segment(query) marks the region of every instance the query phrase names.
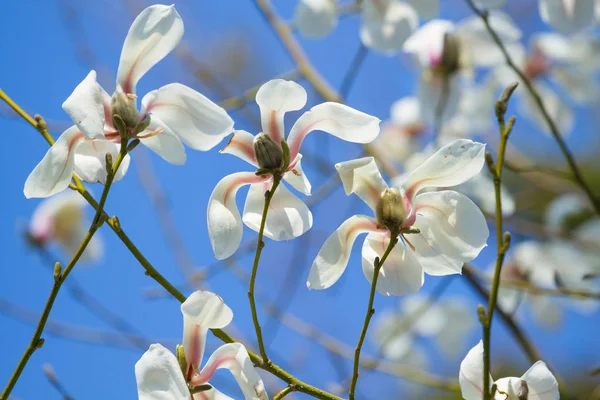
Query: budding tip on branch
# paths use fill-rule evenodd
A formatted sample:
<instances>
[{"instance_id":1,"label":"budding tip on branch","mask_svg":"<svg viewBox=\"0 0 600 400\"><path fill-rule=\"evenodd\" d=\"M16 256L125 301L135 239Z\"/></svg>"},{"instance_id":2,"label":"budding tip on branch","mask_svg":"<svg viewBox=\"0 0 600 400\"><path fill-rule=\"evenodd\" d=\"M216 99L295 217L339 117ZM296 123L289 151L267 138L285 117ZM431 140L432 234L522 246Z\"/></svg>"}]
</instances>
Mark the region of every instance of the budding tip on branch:
<instances>
[{"instance_id":1,"label":"budding tip on branch","mask_svg":"<svg viewBox=\"0 0 600 400\"><path fill-rule=\"evenodd\" d=\"M511 132L513 128L516 121L516 117L513 115L514 116L509 117L505 131L505 135L508 136Z\"/></svg>"},{"instance_id":2,"label":"budding tip on branch","mask_svg":"<svg viewBox=\"0 0 600 400\"><path fill-rule=\"evenodd\" d=\"M41 338L36 342L36 349L38 349L42 348L45 342L45 339Z\"/></svg>"},{"instance_id":3,"label":"budding tip on branch","mask_svg":"<svg viewBox=\"0 0 600 400\"><path fill-rule=\"evenodd\" d=\"M115 230L120 231L121 229L120 221L119 220L117 216L116 215L111 218L111 220L112 224Z\"/></svg>"},{"instance_id":4,"label":"budding tip on branch","mask_svg":"<svg viewBox=\"0 0 600 400\"><path fill-rule=\"evenodd\" d=\"M55 281L56 281L60 278L62 270L61 264L58 262L56 262L54 268L53 276L54 276Z\"/></svg>"},{"instance_id":5,"label":"budding tip on branch","mask_svg":"<svg viewBox=\"0 0 600 400\"><path fill-rule=\"evenodd\" d=\"M478 317L480 321L482 324L485 323L486 316L486 312L484 306L480 304L477 307Z\"/></svg>"},{"instance_id":6,"label":"budding tip on branch","mask_svg":"<svg viewBox=\"0 0 600 400\"><path fill-rule=\"evenodd\" d=\"M108 174L111 174L113 171L113 158L111 153L107 153L105 154L106 170Z\"/></svg>"},{"instance_id":7,"label":"budding tip on branch","mask_svg":"<svg viewBox=\"0 0 600 400\"><path fill-rule=\"evenodd\" d=\"M503 237L504 251L508 250L509 246L510 248L511 241L511 237L512 239L511 233L507 231L507 232L504 233Z\"/></svg>"},{"instance_id":8,"label":"budding tip on branch","mask_svg":"<svg viewBox=\"0 0 600 400\"><path fill-rule=\"evenodd\" d=\"M506 87L496 103L496 114L498 119L503 118L506 112L510 98L518 86L518 82L513 82Z\"/></svg>"},{"instance_id":9,"label":"budding tip on branch","mask_svg":"<svg viewBox=\"0 0 600 400\"><path fill-rule=\"evenodd\" d=\"M45 130L47 127L47 125L45 121L41 115L37 114L34 117L35 120L37 124L38 128Z\"/></svg>"}]
</instances>

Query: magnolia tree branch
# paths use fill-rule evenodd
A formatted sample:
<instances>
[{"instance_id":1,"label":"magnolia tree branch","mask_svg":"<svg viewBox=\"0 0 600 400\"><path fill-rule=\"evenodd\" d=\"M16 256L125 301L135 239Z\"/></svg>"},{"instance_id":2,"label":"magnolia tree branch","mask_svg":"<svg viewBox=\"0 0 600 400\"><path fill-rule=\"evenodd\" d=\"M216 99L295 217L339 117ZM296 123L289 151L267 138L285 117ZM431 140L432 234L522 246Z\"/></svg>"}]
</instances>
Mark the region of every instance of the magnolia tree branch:
<instances>
[{"instance_id":1,"label":"magnolia tree branch","mask_svg":"<svg viewBox=\"0 0 600 400\"><path fill-rule=\"evenodd\" d=\"M497 33L491 26L489 22L489 15L487 11L483 11L476 7L473 0L465 0L474 13L480 17L484 23L487 30L502 53L508 65L519 77L538 108L547 124L554 139L557 143L571 170L575 181L585 193L597 214L600 214L600 199L593 192L591 188L586 182L580 169L576 162L575 158L569 149L560 132L556 124L550 115L545 105L541 96L536 89L531 81L525 74L516 64L504 45Z\"/></svg>"},{"instance_id":2,"label":"magnolia tree branch","mask_svg":"<svg viewBox=\"0 0 600 400\"><path fill-rule=\"evenodd\" d=\"M60 381L56 375L53 368L50 364L43 364L43 371L49 382L55 389L59 393L63 400L75 400L68 392L65 387Z\"/></svg>"}]
</instances>

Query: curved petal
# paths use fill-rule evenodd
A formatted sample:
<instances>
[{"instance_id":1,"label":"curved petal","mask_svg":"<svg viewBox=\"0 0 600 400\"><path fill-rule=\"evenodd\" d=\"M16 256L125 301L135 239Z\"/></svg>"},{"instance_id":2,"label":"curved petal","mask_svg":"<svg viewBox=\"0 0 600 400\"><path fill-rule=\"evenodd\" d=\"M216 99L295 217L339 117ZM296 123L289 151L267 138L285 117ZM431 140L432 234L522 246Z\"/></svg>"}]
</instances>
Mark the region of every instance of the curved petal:
<instances>
[{"instance_id":1,"label":"curved petal","mask_svg":"<svg viewBox=\"0 0 600 400\"><path fill-rule=\"evenodd\" d=\"M135 365L135 371L139 400L189 400L190 396L189 390L180 369L177 359L174 354L159 344L152 344Z\"/></svg>"},{"instance_id":2,"label":"curved petal","mask_svg":"<svg viewBox=\"0 0 600 400\"><path fill-rule=\"evenodd\" d=\"M300 33L305 36L311 38L321 38L327 35L337 26L338 20L336 6L336 2L331 0L300 0L295 8L294 21L295 25Z\"/></svg>"},{"instance_id":3,"label":"curved petal","mask_svg":"<svg viewBox=\"0 0 600 400\"><path fill-rule=\"evenodd\" d=\"M363 22L360 32L360 37L363 44L367 47L383 53L392 54L401 50L404 42L418 26L418 17L417 13L412 6L398 0L382 0L377 2L369 1L364 3L363 8Z\"/></svg>"},{"instance_id":4,"label":"curved petal","mask_svg":"<svg viewBox=\"0 0 600 400\"><path fill-rule=\"evenodd\" d=\"M198 92L184 85L177 83L172 83L149 93L142 100L143 110L141 115L150 114L152 119L156 117L189 147L196 150L205 151L210 150L222 141L224 137L232 132L234 123L225 110Z\"/></svg>"},{"instance_id":5,"label":"curved petal","mask_svg":"<svg viewBox=\"0 0 600 400\"><path fill-rule=\"evenodd\" d=\"M549 370L543 361L537 361L521 378L526 381L529 389L529 394L530 398L534 398L540 400L557 400L560 398L558 384L557 380Z\"/></svg>"},{"instance_id":6,"label":"curved petal","mask_svg":"<svg viewBox=\"0 0 600 400\"><path fill-rule=\"evenodd\" d=\"M207 226L211 243L215 256L219 261L227 258L234 254L240 244L243 230L242 221L236 202L236 195L239 188L245 185L261 182L268 178L260 177L251 172L240 172L226 176L218 182L210 197L207 212Z\"/></svg>"},{"instance_id":7,"label":"curved petal","mask_svg":"<svg viewBox=\"0 0 600 400\"><path fill-rule=\"evenodd\" d=\"M304 88L295 82L281 79L274 79L267 82L260 87L256 95L256 101L260 108L263 133L267 133L278 146L285 137L284 122L284 117L286 112L299 110L305 106L307 99L307 94Z\"/></svg>"},{"instance_id":8,"label":"curved petal","mask_svg":"<svg viewBox=\"0 0 600 400\"><path fill-rule=\"evenodd\" d=\"M401 183L407 194L412 199L422 189L430 187L449 187L458 185L479 174L485 162L485 144L480 143L465 139L458 139L441 148L418 167L402 178Z\"/></svg>"},{"instance_id":9,"label":"curved petal","mask_svg":"<svg viewBox=\"0 0 600 400\"><path fill-rule=\"evenodd\" d=\"M382 294L389 296L398 296L417 292L422 286L424 282L424 276L423 269L419 262L411 250L406 247L402 242L399 242L391 252L381 268L380 271L376 289ZM374 262L377 257L381 259L389 243L389 238L381 235L370 233L364 242L362 249L362 268L366 278L371 284L374 274Z\"/></svg>"},{"instance_id":10,"label":"curved petal","mask_svg":"<svg viewBox=\"0 0 600 400\"><path fill-rule=\"evenodd\" d=\"M71 180L73 170L76 148L84 141L85 137L76 126L72 126L65 131L48 151L44 157L30 174L25 182L24 191L26 198L35 198L48 197L67 188Z\"/></svg>"},{"instance_id":11,"label":"curved petal","mask_svg":"<svg viewBox=\"0 0 600 400\"><path fill-rule=\"evenodd\" d=\"M106 119L104 108L104 96L105 92L96 81L96 73L93 69L77 87L62 105L63 110L69 115L81 132L89 138L96 139L104 139L104 127Z\"/></svg>"},{"instance_id":12,"label":"curved petal","mask_svg":"<svg viewBox=\"0 0 600 400\"><path fill-rule=\"evenodd\" d=\"M126 94L136 94L136 83L149 69L160 61L178 45L183 35L184 29L183 21L173 5L169 6L161 5L153 5L143 10L136 18L130 28L122 48L117 75L117 83Z\"/></svg>"},{"instance_id":13,"label":"curved petal","mask_svg":"<svg viewBox=\"0 0 600 400\"><path fill-rule=\"evenodd\" d=\"M403 46L403 50L408 53L415 55L422 68L428 68L436 66L440 64L443 56L445 36L454 30L455 26L452 21L436 19L426 23L413 33L406 41Z\"/></svg>"},{"instance_id":14,"label":"curved petal","mask_svg":"<svg viewBox=\"0 0 600 400\"><path fill-rule=\"evenodd\" d=\"M219 152L226 154L231 154L238 157L243 160L258 168L258 163L253 144L255 136L248 132L243 130L235 130L227 145Z\"/></svg>"},{"instance_id":15,"label":"curved petal","mask_svg":"<svg viewBox=\"0 0 600 400\"><path fill-rule=\"evenodd\" d=\"M275 192L270 203L264 230L264 235L269 238L277 241L286 240L290 240L300 236L312 227L313 219L312 214L304 202L289 191L282 183ZM272 188L272 182L263 182L251 185L246 200L243 213L243 222L251 229L257 232L259 231L265 202L265 192Z\"/></svg>"},{"instance_id":16,"label":"curved petal","mask_svg":"<svg viewBox=\"0 0 600 400\"><path fill-rule=\"evenodd\" d=\"M233 312L223 301L219 296L211 292L199 290L191 294L181 306L181 311L184 317L183 328L183 344L188 365L188 378L194 375L194 371L193 364L197 368L201 363L204 351L206 340L206 335L209 329L221 329L228 325L233 319Z\"/></svg>"},{"instance_id":17,"label":"curved petal","mask_svg":"<svg viewBox=\"0 0 600 400\"><path fill-rule=\"evenodd\" d=\"M564 34L572 34L583 30L593 25L595 21L595 2L592 0L539 0L539 11L542 20L553 27L560 32Z\"/></svg>"},{"instance_id":18,"label":"curved petal","mask_svg":"<svg viewBox=\"0 0 600 400\"><path fill-rule=\"evenodd\" d=\"M346 141L356 143L368 143L374 140L379 133L379 119L342 104L330 102L326 102L315 106L301 116L296 122L292 128L288 137L288 142L290 150L290 159L295 160L304 139L309 132L316 130L321 130Z\"/></svg>"},{"instance_id":19,"label":"curved petal","mask_svg":"<svg viewBox=\"0 0 600 400\"><path fill-rule=\"evenodd\" d=\"M234 377L243 393L246 400L269 400L262 380L256 371L248 355L246 348L240 343L229 343L220 347L213 353L200 373L194 378L193 383L206 383L212 377L216 370L223 368L228 369Z\"/></svg>"},{"instance_id":20,"label":"curved petal","mask_svg":"<svg viewBox=\"0 0 600 400\"><path fill-rule=\"evenodd\" d=\"M59 193L42 201L37 207L31 217L28 232L38 242L43 243L49 240L73 238L77 235L80 226L84 221L84 216L83 209L87 203L83 197L79 193L72 191Z\"/></svg>"},{"instance_id":21,"label":"curved petal","mask_svg":"<svg viewBox=\"0 0 600 400\"><path fill-rule=\"evenodd\" d=\"M354 193L360 198L375 212L378 203L382 193L388 186L382 177L375 161L373 157L366 157L339 163L335 165L347 195Z\"/></svg>"},{"instance_id":22,"label":"curved petal","mask_svg":"<svg viewBox=\"0 0 600 400\"><path fill-rule=\"evenodd\" d=\"M359 234L371 232L378 232L383 235L388 231L378 228L377 222L372 218L362 215L356 215L351 217L341 224L339 228L329 237L321 248L312 265L307 282L308 289L326 289L333 285L340 277L346 269L349 259L352 247Z\"/></svg>"},{"instance_id":23,"label":"curved petal","mask_svg":"<svg viewBox=\"0 0 600 400\"><path fill-rule=\"evenodd\" d=\"M298 154L296 161L292 169L288 171L284 174L283 179L295 189L302 193L306 195L311 195L311 184L303 170L301 164L302 155Z\"/></svg>"},{"instance_id":24,"label":"curved petal","mask_svg":"<svg viewBox=\"0 0 600 400\"><path fill-rule=\"evenodd\" d=\"M466 400L481 400L483 393L483 380L484 376L483 353L483 343L481 340L477 345L470 350L460 365L459 382L461 389L463 398ZM490 389L493 381L490 375Z\"/></svg>"},{"instance_id":25,"label":"curved petal","mask_svg":"<svg viewBox=\"0 0 600 400\"><path fill-rule=\"evenodd\" d=\"M162 123L157 117L152 117L151 123L147 129L137 136L143 145L144 145L168 162L175 165L183 165L186 160L186 156L185 149L178 136L175 135L166 124Z\"/></svg>"},{"instance_id":26,"label":"curved petal","mask_svg":"<svg viewBox=\"0 0 600 400\"><path fill-rule=\"evenodd\" d=\"M428 19L435 18L439 13L440 0L409 0L409 2L416 11L421 19Z\"/></svg>"},{"instance_id":27,"label":"curved petal","mask_svg":"<svg viewBox=\"0 0 600 400\"><path fill-rule=\"evenodd\" d=\"M107 140L87 140L78 145L75 152L74 171L80 179L86 182L99 182L103 184L106 182L106 154L110 153L115 161L120 153L120 144L115 143ZM126 155L114 177L114 181L120 180L128 170L130 162L130 156Z\"/></svg>"},{"instance_id":28,"label":"curved petal","mask_svg":"<svg viewBox=\"0 0 600 400\"><path fill-rule=\"evenodd\" d=\"M213 386L211 389L197 393L192 396L193 400L236 400L222 393L215 388Z\"/></svg>"},{"instance_id":29,"label":"curved petal","mask_svg":"<svg viewBox=\"0 0 600 400\"><path fill-rule=\"evenodd\" d=\"M427 218L417 214L413 227L420 230L420 234L412 234L405 237L406 241L414 247L417 257L425 272L430 275L438 276L442 276L461 273L463 262L460 258L456 256L455 252L451 255L446 254L446 249L442 247L434 229L432 229Z\"/></svg>"}]
</instances>

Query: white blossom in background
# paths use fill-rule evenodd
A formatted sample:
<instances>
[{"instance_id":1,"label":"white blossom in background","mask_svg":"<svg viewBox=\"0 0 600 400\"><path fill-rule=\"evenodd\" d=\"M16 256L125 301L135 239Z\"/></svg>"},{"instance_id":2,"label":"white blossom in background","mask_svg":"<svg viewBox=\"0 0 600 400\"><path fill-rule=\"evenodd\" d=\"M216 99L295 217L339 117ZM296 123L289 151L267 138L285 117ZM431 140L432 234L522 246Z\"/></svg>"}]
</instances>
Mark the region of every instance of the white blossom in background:
<instances>
[{"instance_id":1,"label":"white blossom in background","mask_svg":"<svg viewBox=\"0 0 600 400\"><path fill-rule=\"evenodd\" d=\"M382 257L390 241L395 239L390 233L399 234L401 229L416 228L420 233L401 234L399 243L395 246L380 271L376 289L384 295L401 295L418 291L423 284L425 271L431 275L460 274L464 262L472 261L486 245L489 232L484 216L474 203L464 195L451 190L424 192L426 188L447 187L454 186L466 181L479 173L484 165L485 145L469 140L461 139L446 145L398 182L397 186L390 188L382 178L373 158L369 157L335 164L347 194L356 193L373 211L377 218L360 215L353 216L344 222L325 242L314 261L309 274L307 285L310 289L326 289L335 283L346 269L353 245L359 234L368 233L362 248L362 265L364 274L369 281L373 279L375 257Z\"/></svg>"},{"instance_id":2,"label":"white blossom in background","mask_svg":"<svg viewBox=\"0 0 600 400\"><path fill-rule=\"evenodd\" d=\"M183 348L187 364L180 366L180 360L171 352L159 344L152 344L136 364L135 370L139 399L144 400L216 400L234 400L213 387L209 381L217 370L224 368L229 370L237 382L246 400L268 400L262 379L256 371L245 347L239 343L228 343L217 348L201 370L208 329L222 329L230 323L234 314L218 295L205 291L195 291L181 306L184 321ZM205 386L205 390L190 396L190 389Z\"/></svg>"},{"instance_id":3,"label":"white blossom in background","mask_svg":"<svg viewBox=\"0 0 600 400\"><path fill-rule=\"evenodd\" d=\"M592 217L594 214L593 208L587 199L581 194L571 192L562 194L553 199L548 205L544 213L544 226L548 233L553 234L567 234L575 228L574 223L584 223L586 219Z\"/></svg>"},{"instance_id":4,"label":"white blossom in background","mask_svg":"<svg viewBox=\"0 0 600 400\"><path fill-rule=\"evenodd\" d=\"M492 385L496 385L496 390L493 395L493 400L517 400L524 399L547 400L557 400L560 398L557 380L549 370L543 361L538 361L520 377L510 377L499 379L495 381L490 377L490 386L488 390L492 390ZM484 377L483 344L481 340L477 345L470 350L460 365L459 382L464 400L481 400L484 392Z\"/></svg>"},{"instance_id":5,"label":"white blossom in background","mask_svg":"<svg viewBox=\"0 0 600 400\"><path fill-rule=\"evenodd\" d=\"M571 34L579 32L591 27L597 23L596 18L596 0L539 0L539 11L541 19L558 31L563 34Z\"/></svg>"},{"instance_id":6,"label":"white blossom in background","mask_svg":"<svg viewBox=\"0 0 600 400\"><path fill-rule=\"evenodd\" d=\"M430 123L434 122L441 106L443 120L454 115L461 95L460 88L471 81L474 68L479 67L489 68L503 62L503 56L479 17L473 15L456 24L448 20L433 20L423 25L406 40L403 47L404 51L414 56L421 70L418 94L422 108L422 119ZM489 13L489 22L509 50L518 43L521 37L521 32L508 15L500 11L494 11Z\"/></svg>"},{"instance_id":7,"label":"white blossom in background","mask_svg":"<svg viewBox=\"0 0 600 400\"><path fill-rule=\"evenodd\" d=\"M130 139L136 138L171 164L184 164L186 157L182 142L196 150L209 150L220 142L233 128L233 122L224 110L199 93L188 87L178 83L169 84L147 94L142 100L142 109L138 113L136 89L137 82L151 68L175 48L182 38L184 29L182 19L173 6L153 5L142 11L133 22L123 45L118 69L116 90L112 97L96 82L96 71L91 71L63 104L63 108L76 124L62 134L29 176L25 184L24 192L26 197L46 197L66 189L74 173L86 182L106 182L105 154L110 152L115 160L119 151L121 138L113 120L113 115L118 114L124 122ZM119 180L126 172L129 162L127 157L114 179Z\"/></svg>"},{"instance_id":8,"label":"white blossom in background","mask_svg":"<svg viewBox=\"0 0 600 400\"><path fill-rule=\"evenodd\" d=\"M283 167L282 140L287 144L290 154L290 162L283 174L283 181L305 195L311 195L311 185L302 169L300 147L307 134L318 129L349 142L368 143L374 140L379 133L379 119L339 103L327 102L315 106L298 118L286 138L284 126L284 116L286 112L300 110L306 105L307 94L303 87L292 81L276 79L263 84L257 93L256 100L260 108L263 132L255 136L243 130L236 130L228 144L221 152L234 155L260 169L277 170ZM207 213L207 222L210 240L217 259L225 259L235 253L241 241L243 228L242 222L255 231L259 231L265 199L265 192L271 189L273 182L272 174L258 175L254 172L239 172L227 176L218 182L210 198ZM281 184L277 189L272 199L265 224L264 236L276 241L293 239L305 233L313 224L312 214L304 202ZM241 218L236 202L237 191L244 185L251 185Z\"/></svg>"},{"instance_id":9,"label":"white blossom in background","mask_svg":"<svg viewBox=\"0 0 600 400\"><path fill-rule=\"evenodd\" d=\"M59 245L66 256L71 257L77 250L88 231L89 223L85 217L85 210L87 203L83 197L77 192L70 191L57 194L41 202L32 215L27 233L28 239L35 245L44 247L55 243ZM102 257L102 242L96 234L90 242L82 256L82 260L88 262L96 261Z\"/></svg>"}]
</instances>

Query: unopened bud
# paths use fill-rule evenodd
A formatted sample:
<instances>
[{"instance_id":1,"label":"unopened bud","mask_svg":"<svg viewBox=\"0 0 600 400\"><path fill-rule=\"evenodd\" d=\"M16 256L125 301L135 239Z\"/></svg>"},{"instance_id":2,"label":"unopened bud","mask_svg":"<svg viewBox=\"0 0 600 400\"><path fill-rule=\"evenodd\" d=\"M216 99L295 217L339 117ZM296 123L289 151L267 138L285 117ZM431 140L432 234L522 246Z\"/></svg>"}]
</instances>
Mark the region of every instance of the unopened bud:
<instances>
[{"instance_id":1,"label":"unopened bud","mask_svg":"<svg viewBox=\"0 0 600 400\"><path fill-rule=\"evenodd\" d=\"M53 276L55 281L57 281L60 279L62 270L61 264L58 262L56 262L54 267Z\"/></svg>"},{"instance_id":2,"label":"unopened bud","mask_svg":"<svg viewBox=\"0 0 600 400\"><path fill-rule=\"evenodd\" d=\"M457 72L460 68L460 43L456 36L450 33L445 33L444 38L443 49L441 61L441 66L443 70L447 75L451 75Z\"/></svg>"},{"instance_id":3,"label":"unopened bud","mask_svg":"<svg viewBox=\"0 0 600 400\"><path fill-rule=\"evenodd\" d=\"M182 345L177 345L176 348L176 355L178 362L180 368L184 376L187 376L187 362L184 350L184 346Z\"/></svg>"},{"instance_id":4,"label":"unopened bud","mask_svg":"<svg viewBox=\"0 0 600 400\"><path fill-rule=\"evenodd\" d=\"M272 170L277 170L283 168L284 158L283 152L279 145L272 141L268 135L264 133L260 133L254 137L253 145L258 163L261 169Z\"/></svg>"},{"instance_id":5,"label":"unopened bud","mask_svg":"<svg viewBox=\"0 0 600 400\"><path fill-rule=\"evenodd\" d=\"M529 396L529 391L527 383L525 380L521 379L519 389L518 387L517 394L517 399L520 400L528 400Z\"/></svg>"},{"instance_id":6,"label":"unopened bud","mask_svg":"<svg viewBox=\"0 0 600 400\"><path fill-rule=\"evenodd\" d=\"M113 117L113 125L118 129L120 134L129 136L130 132L135 130L140 122L140 118L135 105L135 100L130 98L119 89L116 90L111 99L111 105ZM115 121L115 116L119 116L125 126L126 132L121 132L120 121Z\"/></svg>"},{"instance_id":7,"label":"unopened bud","mask_svg":"<svg viewBox=\"0 0 600 400\"><path fill-rule=\"evenodd\" d=\"M387 188L382 193L376 207L376 214L379 225L382 225L392 232L398 233L400 230L407 216L403 193L398 188Z\"/></svg>"}]
</instances>

